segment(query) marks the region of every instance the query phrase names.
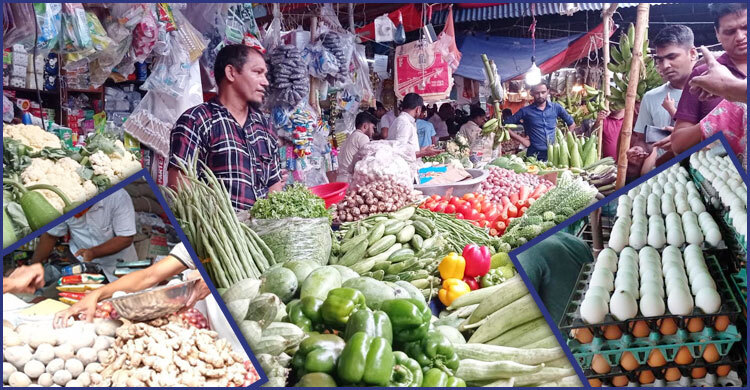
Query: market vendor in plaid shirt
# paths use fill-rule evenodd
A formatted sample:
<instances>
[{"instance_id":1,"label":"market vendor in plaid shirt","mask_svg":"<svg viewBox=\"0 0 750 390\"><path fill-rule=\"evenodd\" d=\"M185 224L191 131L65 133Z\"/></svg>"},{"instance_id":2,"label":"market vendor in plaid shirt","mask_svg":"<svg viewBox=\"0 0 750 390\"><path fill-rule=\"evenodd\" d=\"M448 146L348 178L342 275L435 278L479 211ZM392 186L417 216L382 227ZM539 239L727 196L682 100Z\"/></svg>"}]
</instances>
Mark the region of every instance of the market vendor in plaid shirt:
<instances>
[{"instance_id":1,"label":"market vendor in plaid shirt","mask_svg":"<svg viewBox=\"0 0 750 390\"><path fill-rule=\"evenodd\" d=\"M258 48L242 45L227 45L218 52L214 67L214 75L218 89L218 95L209 101L189 109L178 119L171 133L169 167L169 186L178 187L181 174L179 167L179 161L190 161L195 155L225 184L235 210L250 209L257 199L266 197L269 192L281 190L283 186L277 136L273 131L266 116L259 109L269 84L266 75L267 69L263 54Z\"/></svg>"}]
</instances>

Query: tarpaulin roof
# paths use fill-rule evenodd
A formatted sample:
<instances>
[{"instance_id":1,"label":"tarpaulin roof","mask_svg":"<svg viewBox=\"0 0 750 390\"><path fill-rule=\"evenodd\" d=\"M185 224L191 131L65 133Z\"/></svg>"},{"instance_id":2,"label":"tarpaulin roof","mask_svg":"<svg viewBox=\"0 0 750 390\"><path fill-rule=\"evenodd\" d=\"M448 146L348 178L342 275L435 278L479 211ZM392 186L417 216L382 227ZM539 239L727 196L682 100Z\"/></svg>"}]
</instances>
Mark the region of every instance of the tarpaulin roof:
<instances>
[{"instance_id":1,"label":"tarpaulin roof","mask_svg":"<svg viewBox=\"0 0 750 390\"><path fill-rule=\"evenodd\" d=\"M454 8L454 23L484 21L527 16L531 16L531 3L505 3L507 4L495 5L486 7L466 8ZM565 7L565 3L535 3L535 8L534 15L539 16L564 13ZM610 3L572 3L580 11L592 11L601 10ZM431 22L437 25L443 25L448 10L443 10L438 12L434 12ZM618 3L619 8L635 7L639 3Z\"/></svg>"}]
</instances>

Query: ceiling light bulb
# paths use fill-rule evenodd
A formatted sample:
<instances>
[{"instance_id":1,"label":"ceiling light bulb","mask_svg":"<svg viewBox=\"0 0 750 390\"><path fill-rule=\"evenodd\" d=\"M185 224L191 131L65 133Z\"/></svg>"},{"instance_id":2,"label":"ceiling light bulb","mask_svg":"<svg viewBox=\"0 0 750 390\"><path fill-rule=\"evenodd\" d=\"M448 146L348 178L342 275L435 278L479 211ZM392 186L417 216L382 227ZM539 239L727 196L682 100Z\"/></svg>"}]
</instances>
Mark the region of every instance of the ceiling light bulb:
<instances>
[{"instance_id":1,"label":"ceiling light bulb","mask_svg":"<svg viewBox=\"0 0 750 390\"><path fill-rule=\"evenodd\" d=\"M525 81L527 85L532 86L540 84L542 80L541 70L536 66L534 57L532 57L532 63L530 69L526 73L525 77Z\"/></svg>"}]
</instances>

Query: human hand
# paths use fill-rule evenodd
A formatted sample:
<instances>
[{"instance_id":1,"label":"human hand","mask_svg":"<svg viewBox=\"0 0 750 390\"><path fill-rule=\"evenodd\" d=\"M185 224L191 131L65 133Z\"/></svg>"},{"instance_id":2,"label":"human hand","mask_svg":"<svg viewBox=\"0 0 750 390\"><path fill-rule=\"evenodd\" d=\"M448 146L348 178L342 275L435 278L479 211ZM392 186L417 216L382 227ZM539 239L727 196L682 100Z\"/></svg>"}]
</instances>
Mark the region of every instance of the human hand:
<instances>
[{"instance_id":1,"label":"human hand","mask_svg":"<svg viewBox=\"0 0 750 390\"><path fill-rule=\"evenodd\" d=\"M83 257L83 261L85 262L89 262L95 259L97 257L96 256L93 250L89 248L85 248L83 249L79 249L74 255L75 257L79 257L79 256Z\"/></svg>"},{"instance_id":2,"label":"human hand","mask_svg":"<svg viewBox=\"0 0 750 390\"><path fill-rule=\"evenodd\" d=\"M671 133L674 132L674 127L672 126L666 126L662 129Z\"/></svg>"},{"instance_id":3,"label":"human hand","mask_svg":"<svg viewBox=\"0 0 750 390\"><path fill-rule=\"evenodd\" d=\"M12 285L10 290L22 293L33 294L38 289L44 287L44 270L41 264L38 263L27 266L22 266L15 269L9 276L9 281Z\"/></svg>"},{"instance_id":4,"label":"human hand","mask_svg":"<svg viewBox=\"0 0 750 390\"><path fill-rule=\"evenodd\" d=\"M204 280L197 270L190 273L188 280L198 279L190 296L186 304L186 307L193 307L198 301L202 300L207 296L211 294L211 292Z\"/></svg>"},{"instance_id":5,"label":"human hand","mask_svg":"<svg viewBox=\"0 0 750 390\"><path fill-rule=\"evenodd\" d=\"M671 151L671 146L672 148L671 141L671 135L670 135L652 144L654 148L659 148L667 151Z\"/></svg>"},{"instance_id":6,"label":"human hand","mask_svg":"<svg viewBox=\"0 0 750 390\"><path fill-rule=\"evenodd\" d=\"M649 154L640 146L636 146L629 149L626 153L627 157L629 161L633 161L635 163L642 163Z\"/></svg>"},{"instance_id":7,"label":"human hand","mask_svg":"<svg viewBox=\"0 0 750 390\"><path fill-rule=\"evenodd\" d=\"M610 113L607 111L600 111L597 115L597 120L598 122L602 122Z\"/></svg>"},{"instance_id":8,"label":"human hand","mask_svg":"<svg viewBox=\"0 0 750 390\"><path fill-rule=\"evenodd\" d=\"M700 49L708 69L701 75L693 77L689 84L690 92L698 96L699 100L704 101L712 98L716 96L721 96L722 92L726 86L735 78L731 71L725 66L719 63L711 52L705 46L701 46Z\"/></svg>"},{"instance_id":9,"label":"human hand","mask_svg":"<svg viewBox=\"0 0 750 390\"><path fill-rule=\"evenodd\" d=\"M675 100L671 97L669 93L667 93L662 103L662 107L670 113L674 112L676 111Z\"/></svg>"},{"instance_id":10,"label":"human hand","mask_svg":"<svg viewBox=\"0 0 750 390\"><path fill-rule=\"evenodd\" d=\"M88 322L93 322L99 297L99 295L93 292L89 292L78 302L74 304L69 308L63 311L56 313L53 322L53 328L63 328L69 326L69 320L72 316L74 319L78 316L79 318Z\"/></svg>"}]
</instances>

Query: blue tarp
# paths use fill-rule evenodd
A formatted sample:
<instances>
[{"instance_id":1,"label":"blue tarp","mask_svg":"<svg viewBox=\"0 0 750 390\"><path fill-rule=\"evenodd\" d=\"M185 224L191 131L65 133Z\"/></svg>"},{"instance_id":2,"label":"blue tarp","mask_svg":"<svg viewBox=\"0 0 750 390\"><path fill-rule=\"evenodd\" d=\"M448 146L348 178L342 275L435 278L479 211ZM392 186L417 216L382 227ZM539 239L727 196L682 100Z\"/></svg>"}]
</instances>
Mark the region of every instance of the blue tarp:
<instances>
[{"instance_id":1,"label":"blue tarp","mask_svg":"<svg viewBox=\"0 0 750 390\"><path fill-rule=\"evenodd\" d=\"M532 39L494 36L483 34L476 34L472 35L457 35L456 40L457 46L462 55L459 67L453 74L480 81L485 81L484 66L481 55L486 54L490 60L494 60L500 76L503 81L512 79L526 72L531 65L532 47ZM572 43L585 34L576 34L565 38L554 39L536 40L535 58L537 66L563 51Z\"/></svg>"}]
</instances>

